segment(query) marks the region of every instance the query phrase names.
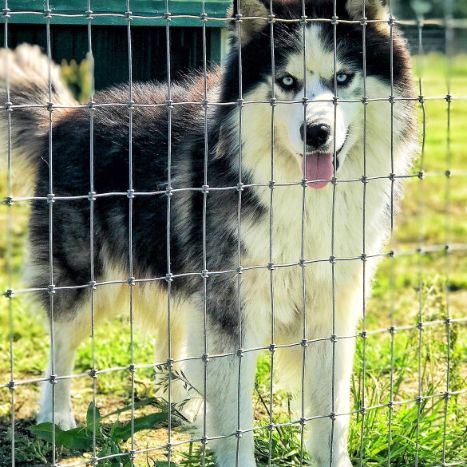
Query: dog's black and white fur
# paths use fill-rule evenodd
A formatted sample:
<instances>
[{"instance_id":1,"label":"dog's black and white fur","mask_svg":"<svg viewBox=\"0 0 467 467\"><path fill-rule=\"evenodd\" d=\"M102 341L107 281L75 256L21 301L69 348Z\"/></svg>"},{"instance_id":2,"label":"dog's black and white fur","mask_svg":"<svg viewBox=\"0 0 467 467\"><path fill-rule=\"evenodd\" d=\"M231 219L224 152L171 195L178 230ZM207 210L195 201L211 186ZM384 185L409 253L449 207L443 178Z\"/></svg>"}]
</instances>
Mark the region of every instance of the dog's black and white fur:
<instances>
[{"instance_id":1,"label":"dog's black and white fur","mask_svg":"<svg viewBox=\"0 0 467 467\"><path fill-rule=\"evenodd\" d=\"M364 238L367 255L379 253L390 229L391 173L404 174L417 145L413 103L407 99L394 101L393 138L391 142L391 78L395 98L413 97L410 64L405 44L394 25L392 79L389 23L369 21L366 27L366 69L367 121L364 139L362 25L342 22L337 25L337 60L335 77L333 24L312 22L305 27L306 58L303 53L303 26L298 22L274 22L275 80L272 84L270 24L262 19L246 19L231 31L231 48L224 67L208 73L208 101L233 104L208 106L207 121L208 147L206 207L203 202L205 146L204 77L198 74L172 86L170 188L168 176L168 106L135 106L132 110L133 202L132 225L133 276L137 279L166 278L170 279L134 283L133 289L133 317L156 332L160 362L168 357L168 282L170 289L171 358L199 357L181 365L191 384L207 397L206 437L222 437L209 442L220 466L254 467L252 396L257 352L243 352L239 367L238 350L311 340L305 352L304 410L308 448L317 465L351 466L347 448L350 376L357 323L362 313L363 261L338 259L361 257ZM53 190L55 197L85 195L90 191L90 111L93 116L94 192L118 194L94 200L94 279L99 283L129 278L129 110L127 105L98 105L92 110L71 107L77 104L60 80L58 70L35 48L20 46L15 52L2 51L8 70L13 108L11 134L14 175L23 183L28 172L35 176L35 196L47 197L49 186L48 67L51 73L54 110L52 114ZM57 200L53 203L36 199L32 204L30 227L32 286L46 289L50 280L49 257L49 210L52 206L53 247L54 307L54 371L57 376L72 375L75 349L91 332L91 286L71 290L59 287L90 284L90 200ZM275 374L283 388L295 392L301 390L302 346L276 349ZM94 320L128 310L128 284L99 285L94 293ZM69 380L55 381L55 421L63 428L73 427ZM133 84L134 104L166 104L166 84ZM273 11L278 18L301 18L302 2L298 0L273 0ZM361 20L363 0L337 0L337 16L342 20ZM125 85L96 93L95 104L128 103L129 89ZM270 0L239 0L243 17L268 17ZM332 18L332 0L305 0L308 18ZM52 385L45 382L38 421L52 421ZM366 0L367 19L387 19L388 13L380 0ZM334 185L328 182L335 147L337 181L333 216ZM274 109L274 174L271 170L272 96L277 100ZM240 133L239 44L241 48L243 106ZM209 359L204 388L205 314L208 355L228 355ZM376 261L367 259L366 282L370 281ZM203 213L205 213L206 273L203 261ZM326 180L312 182L309 174L325 174ZM368 176L364 207L362 175ZM49 293L42 292L44 307L49 308ZM302 197L305 201L302 250ZM333 104L335 83L340 102ZM155 195L137 194L156 191L168 192ZM270 180L277 182L271 196ZM304 170L304 161L316 167ZM331 387L333 378L335 390L332 403ZM274 342L272 338L272 313L274 317ZM205 310L204 279L207 275ZM42 104L33 108L20 108L32 104ZM291 266L272 268L270 264Z\"/></svg>"}]
</instances>

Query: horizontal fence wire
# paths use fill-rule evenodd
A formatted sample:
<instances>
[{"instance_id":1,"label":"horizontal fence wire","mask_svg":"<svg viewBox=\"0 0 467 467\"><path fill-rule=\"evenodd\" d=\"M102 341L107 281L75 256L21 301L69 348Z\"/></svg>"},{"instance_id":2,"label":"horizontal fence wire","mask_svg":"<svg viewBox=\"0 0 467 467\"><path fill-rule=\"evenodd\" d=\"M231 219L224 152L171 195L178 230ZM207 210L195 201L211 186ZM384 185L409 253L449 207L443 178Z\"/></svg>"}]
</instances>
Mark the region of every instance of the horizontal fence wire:
<instances>
[{"instance_id":1,"label":"horizontal fence wire","mask_svg":"<svg viewBox=\"0 0 467 467\"><path fill-rule=\"evenodd\" d=\"M304 0L302 18L286 19L275 16L273 2L267 2L268 16L242 16L242 0L235 0L238 13L233 17L209 16L209 2L200 2L200 15L172 14L170 0L164 0L164 12L154 15L133 13L136 2L126 1L125 11L93 12L92 0L87 0L86 11L69 13L54 9L47 0L43 9L16 10L5 0L1 17L4 25L4 47L9 48L9 25L26 16L40 17L46 31L46 54L49 60L47 102L39 104L16 104L10 91L8 53L4 57L6 102L0 103L7 133L7 172L4 203L6 215L5 263L8 335L8 375L0 387L9 393L9 433L11 441L11 465L17 465L17 427L18 423L16 391L21 388L50 382L52 394L52 424L55 420L56 383L83 379L91 381L92 413L88 428L93 432L91 457L65 465L93 465L130 458L131 466L153 453L161 453L171 466L178 448L188 449L197 444L201 446L201 465L209 465L209 442L230 438L235 439L236 462L239 466L241 445L248 436L267 431L267 465L274 465L274 435L288 427L298 428L300 465L306 465L305 428L314 420L331 419L330 463L335 457L333 438L338 417L350 416L359 420L359 449L356 458L360 466L365 464L368 439L365 422L370 413L381 409L387 411L387 465L394 465L395 411L401 407L417 406L415 434L415 465L419 465L422 439L423 404L443 401L442 451L438 466L462 465L467 459L448 460L449 405L453 398L467 394L467 388L452 389L453 329L467 324L467 316L452 316L451 296L452 256L467 252L467 243L453 242L453 179L467 176L467 168L453 167L452 130L454 105L467 103L467 95L453 93L451 73L455 51L453 47L455 30L467 30L467 19L453 18L453 0L444 2L444 18L395 19L389 0L389 19L375 20L366 18L366 3L362 0L362 20L344 20L337 17L337 1L333 0L333 18L306 18ZM334 105L334 139L333 157L336 162L336 113L339 105L346 103L363 106L363 172L360 178L341 179L334 166L332 180L331 250L329 257L307 259L305 251L305 221L307 181L286 182L276 181L275 113L278 105L302 104L304 124L308 107L326 102ZM87 31L87 58L94 64L92 33L94 18L120 18L127 24L128 98L127 102L99 103L93 84L88 102L75 105L54 104L51 74L53 25L70 18L82 19ZM229 22L240 38L243 26L253 20L264 20L270 34L272 83L270 100L244 100L241 40L237 42L239 97L231 102L208 101L208 22L220 27ZM242 284L248 280L248 272L267 271L270 309L270 344L265 346L247 346L239 320L239 347L232 352L218 353L210 351L208 331L208 279L223 276L234 276L239 317L243 298ZM315 24L331 24L333 31L333 100L312 100L306 96L306 78L303 97L298 100L284 101L276 98L275 87L276 82L274 33L276 25L282 23L299 24L302 29L303 72L306 77L306 27ZM394 235L383 251L370 251L366 243L367 220L366 213L368 184L385 179L391 184L391 208L388 214L392 231L395 222L394 185L401 180L420 184L417 192L419 229L417 241L409 247L401 247ZM13 180L12 116L16 110L43 109L48 113L48 195L16 196ZM89 184L80 195L57 195L54 190L53 153L54 110L81 109L89 114ZM54 225L53 214L56 205L81 200L89 201L90 274L88 282L62 286L54 275L53 238ZM89 293L91 360L89 371L64 375L56 374L54 312L56 293L82 289ZM44 377L17 376L14 298L38 292L49 294L49 322L51 366ZM48 240L49 282L42 287L16 288L14 276L15 209L29 206L33 202L43 202L48 208ZM94 131L96 110L110 108L126 108L128 116L128 191L96 193ZM165 102L156 104L135 102L132 66L134 45L131 36L136 20L159 20L164 23L167 77ZM152 192L135 190L133 142L133 116L139 108L165 109L168 123L167 179ZM95 205L102 198L128 199L128 276L102 280L95 274L94 253L96 248ZM113 286L128 286L129 346L129 364L99 368L95 326L95 301L102 289ZM134 204L136 199L166 196L166 274L158 277L137 277L134 265ZM149 363L138 363L135 351L137 336L134 329L135 288L154 283L167 284L167 358ZM203 101L173 101L171 37L175 19L199 20L202 34ZM129 383L130 431L128 449L123 452L100 455L98 451L99 399L98 382L100 377L117 373L127 374ZM172 175L173 166L172 117L176 106L192 106L203 109L203 149L202 186L178 186ZM200 193L202 197L202 270L178 273L172 269L172 197L184 193ZM172 347L172 315L175 305L173 280L197 276L202 279L203 319L202 354L175 358ZM208 270L207 207L210 193L238 192L236 266L214 271ZM209 110L223 107L236 108L239 133L239 169L237 186L219 186L209 175ZM155 381L161 366L168 371L166 439L151 447L142 447L136 436L137 398L137 370L151 370ZM269 183L246 183L242 167L242 133L244 108L260 105L271 106L271 142ZM176 417L172 401L174 378L172 371L177 363L201 362L203 392L202 431L185 441L176 436ZM208 432L208 363L236 359L235 374L230 375L237 381L236 404L236 431L226 435ZM243 265L242 260L243 227L241 216L245 196L259 187L269 190L268 223L268 264ZM277 215L274 201L279 190L292 188L302 191L300 257L290 262L275 262L274 227ZM340 24L360 25L362 34L363 88L361 100L339 98L337 82L337 37ZM336 251L335 222L338 186L347 183L362 183L361 255L340 258ZM349 336L337 333L335 269L340 263L361 261L363 281L362 320L357 331ZM421 157L407 173L396 173L393 161L395 106L399 102L415 102L420 107L422 132ZM301 340L277 343L276 302L277 286L274 279L277 271L294 268L301 273ZM371 102L387 102L391 109L391 168L390 172L370 177L367 172L367 107ZM320 264L329 264L332 284L332 333L315 339L309 336L306 270ZM360 406L342 414L336 407L336 344L347 339L361 343ZM367 27L377 23L389 25L391 69L390 95L369 98L367 94ZM299 415L283 423L277 413L275 379L277 352L294 348L301 349ZM393 31L396 26L414 26L417 30L417 95L402 98L394 95ZM268 353L269 375L264 402L267 418L246 428L242 419L244 370L249 354ZM329 390L330 412L308 416L305 407L307 380L313 377L306 366L307 357L324 342L330 342L332 350L332 376ZM423 67L425 27L441 27L445 35L447 70L446 95L426 95ZM389 325L373 329L369 326L366 287L369 264L378 260L388 261L390 298ZM426 394L423 371L425 334L426 329L441 329L445 332L446 364L443 390ZM371 350L371 337L387 336L390 343L390 369L388 393L377 403L368 396L368 354ZM397 315L397 262L399 258L415 258L417 281L417 313L414 322L399 325ZM399 399L396 394L397 374L396 352L398 335L416 333L417 347L416 389L414 397ZM445 169L427 168L427 105L437 102L446 104L446 134ZM432 319L427 313L423 291L426 284L424 260L434 255L444 257L444 319ZM427 181L444 179L444 239L429 244L423 222L429 208L424 197ZM62 465L56 431L52 428L50 465Z\"/></svg>"}]
</instances>

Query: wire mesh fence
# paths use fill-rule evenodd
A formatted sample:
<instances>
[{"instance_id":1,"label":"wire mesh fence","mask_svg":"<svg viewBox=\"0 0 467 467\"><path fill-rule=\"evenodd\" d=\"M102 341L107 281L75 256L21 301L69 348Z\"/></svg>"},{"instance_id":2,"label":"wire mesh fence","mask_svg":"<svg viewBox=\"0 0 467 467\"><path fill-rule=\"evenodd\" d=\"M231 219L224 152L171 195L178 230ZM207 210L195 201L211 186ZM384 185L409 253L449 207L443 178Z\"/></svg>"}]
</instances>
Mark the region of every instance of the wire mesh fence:
<instances>
[{"instance_id":1,"label":"wire mesh fence","mask_svg":"<svg viewBox=\"0 0 467 467\"><path fill-rule=\"evenodd\" d=\"M466 214L465 206L467 93L467 70L462 48L467 22L461 1L415 3L410 17L403 3L371 1L285 2L234 1L229 13L212 15L213 2L201 1L186 15L175 0L166 0L148 6L137 0L111 4L88 0L72 10L43 1L26 3L3 1L4 49L9 49L9 26L22 16L41 17L46 43L39 82L28 61L3 51L0 71L6 176L2 184L4 240L2 325L1 426L1 465L255 465L373 465L463 465L467 459L465 445L467 377L465 364ZM116 93L91 90L85 103L60 93L52 49L54 21L74 21L86 28L88 65L92 73L95 21L104 18L126 25L127 81ZM164 29L166 82L146 89L133 80L134 29L149 23ZM201 27L201 67L190 81L173 81L171 36L184 20ZM220 71L209 62L208 27L227 23L232 39ZM42 268L30 286L21 277L22 246L31 210L32 263ZM24 189L27 168L20 160L29 150L45 164L38 171L39 182ZM153 341L137 332L138 315L164 328ZM409 37L414 73L404 67L399 29ZM41 329L38 308L27 299L39 295L48 313L48 336ZM116 324L96 324L118 305L125 314ZM41 424L34 428L35 399L42 384ZM18 67L24 67L22 79L37 95L17 92ZM399 162L399 153L411 153L413 140L419 149L411 165ZM317 133L325 133L328 149L310 148ZM300 135L295 155L284 146L295 130ZM326 152L333 164L324 167L308 157ZM123 150L125 163L117 166L102 161ZM283 160L301 153L299 174ZM73 368L73 348L89 337ZM160 157L158 167L141 165L142 157ZM71 392L78 428L64 394ZM42 132L44 144L40 150L31 135ZM76 306L82 321L63 311ZM102 131L108 131L111 145L103 144ZM195 421L197 430L182 429ZM45 376L46 353L51 355ZM21 116L40 114L40 120ZM400 184L406 196L399 201Z\"/></svg>"}]
</instances>

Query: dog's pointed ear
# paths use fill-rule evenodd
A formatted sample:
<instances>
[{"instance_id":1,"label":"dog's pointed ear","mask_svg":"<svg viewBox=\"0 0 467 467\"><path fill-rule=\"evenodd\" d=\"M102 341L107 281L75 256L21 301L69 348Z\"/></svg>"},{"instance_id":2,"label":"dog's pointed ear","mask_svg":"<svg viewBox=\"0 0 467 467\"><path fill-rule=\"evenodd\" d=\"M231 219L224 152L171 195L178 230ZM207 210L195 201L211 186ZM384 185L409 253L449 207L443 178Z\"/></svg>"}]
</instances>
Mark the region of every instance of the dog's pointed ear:
<instances>
[{"instance_id":1,"label":"dog's pointed ear","mask_svg":"<svg viewBox=\"0 0 467 467\"><path fill-rule=\"evenodd\" d=\"M240 25L241 44L243 45L249 42L254 36L256 34L264 28L268 21L269 9L269 0L232 0L232 4L229 10L230 21L229 28L231 31L232 35L237 36L237 28L235 19L241 14L241 27Z\"/></svg>"},{"instance_id":2,"label":"dog's pointed ear","mask_svg":"<svg viewBox=\"0 0 467 467\"><path fill-rule=\"evenodd\" d=\"M347 11L352 18L357 19L362 19L364 12L364 3L365 5L365 16L370 19L388 19L389 15L387 4L387 0L346 0L346 7Z\"/></svg>"}]
</instances>

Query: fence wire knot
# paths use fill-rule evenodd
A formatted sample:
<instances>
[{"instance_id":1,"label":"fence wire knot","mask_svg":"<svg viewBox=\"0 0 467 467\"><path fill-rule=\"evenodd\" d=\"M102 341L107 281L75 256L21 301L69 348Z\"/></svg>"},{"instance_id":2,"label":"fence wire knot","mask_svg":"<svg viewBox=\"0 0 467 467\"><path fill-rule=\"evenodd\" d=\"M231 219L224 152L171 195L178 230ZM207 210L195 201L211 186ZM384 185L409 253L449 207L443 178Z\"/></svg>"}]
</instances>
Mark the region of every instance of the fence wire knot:
<instances>
[{"instance_id":1,"label":"fence wire knot","mask_svg":"<svg viewBox=\"0 0 467 467\"><path fill-rule=\"evenodd\" d=\"M5 297L9 299L13 297L14 296L14 292L13 289L7 289L4 294Z\"/></svg>"},{"instance_id":2,"label":"fence wire knot","mask_svg":"<svg viewBox=\"0 0 467 467\"><path fill-rule=\"evenodd\" d=\"M168 185L165 190L165 195L170 198L171 197L173 196L173 187Z\"/></svg>"},{"instance_id":3,"label":"fence wire knot","mask_svg":"<svg viewBox=\"0 0 467 467\"><path fill-rule=\"evenodd\" d=\"M168 358L165 363L166 369L171 370L173 367L174 363L174 359L170 358Z\"/></svg>"}]
</instances>

